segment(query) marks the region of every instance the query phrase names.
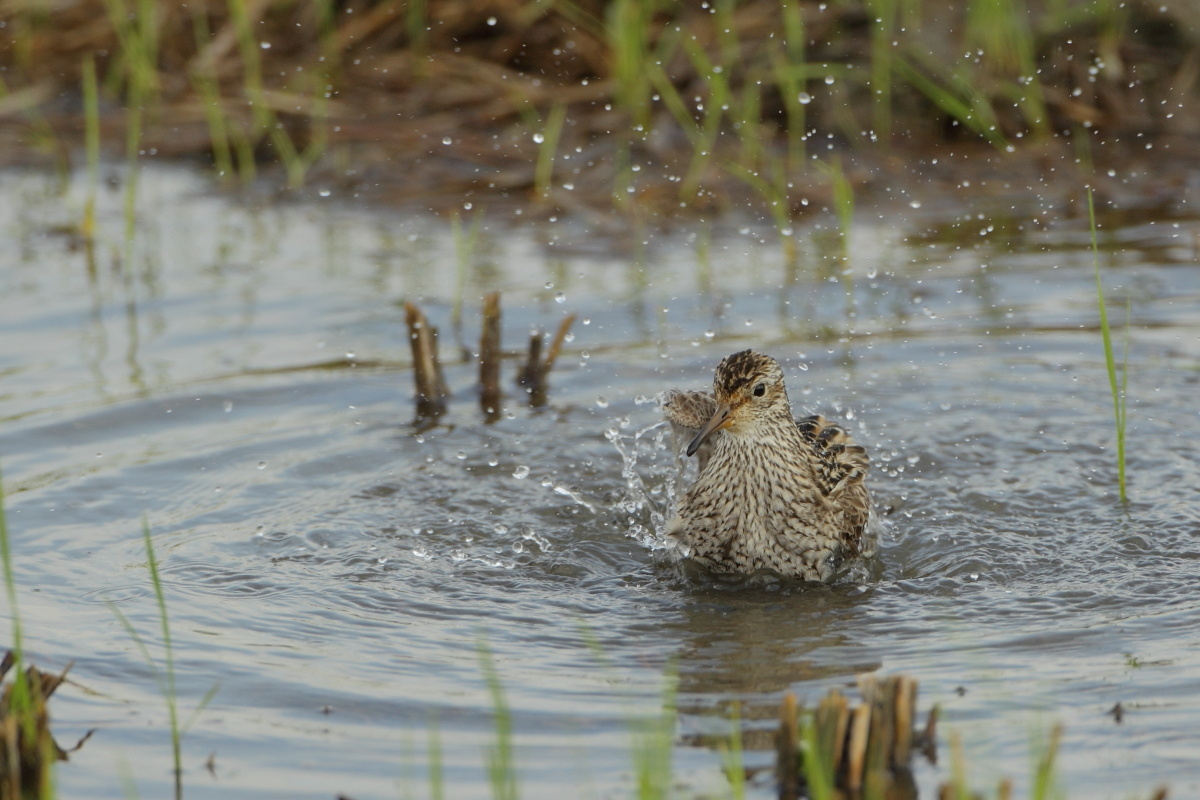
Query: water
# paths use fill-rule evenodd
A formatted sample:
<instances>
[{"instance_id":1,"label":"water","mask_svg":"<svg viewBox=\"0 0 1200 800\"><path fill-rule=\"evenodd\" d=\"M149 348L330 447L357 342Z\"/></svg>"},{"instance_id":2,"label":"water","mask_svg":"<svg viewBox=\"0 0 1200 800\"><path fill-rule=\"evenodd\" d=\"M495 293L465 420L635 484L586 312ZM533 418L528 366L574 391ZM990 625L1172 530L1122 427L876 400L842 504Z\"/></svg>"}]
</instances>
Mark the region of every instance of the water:
<instances>
[{"instance_id":1,"label":"water","mask_svg":"<svg viewBox=\"0 0 1200 800\"><path fill-rule=\"evenodd\" d=\"M706 268L693 233L654 234L645 248L552 225L512 230L490 223L464 275L464 328L457 338L450 323L459 282L448 227L435 219L332 204L242 204L210 195L203 177L158 168L144 174L134 250L125 248L120 190L104 190L94 255L60 231L80 215L82 187L60 196L44 176L8 174L0 221L0 449L26 648L40 667L75 666L50 707L61 744L98 732L56 775L62 796L124 797L127 777L143 796L165 796L172 782L167 717L152 671L109 606L115 604L162 658L140 527L149 524L164 574L183 718L216 683L218 692L183 739L187 796L426 797L432 730L438 733L450 797L490 797L485 761L496 734L479 652L488 647L513 714L522 797L626 797L633 783L632 722L658 710L668 674L680 681L673 768L684 795L725 792L715 741L726 735L732 701L742 701L751 767L768 766L773 709L785 691L812 700L862 671L907 672L922 680L920 706L942 705L942 732L960 736L975 786L1029 779L1035 747L1058 721L1065 726L1059 772L1072 797L1126 797L1166 782L1178 797L1200 791L1193 724L1200 707L1200 563L1200 416L1194 399L1200 382L1200 223L1173 210L1109 223L1103 260L1114 323L1130 297L1129 506L1117 503L1111 403L1102 359L1086 225L1064 218L1037 227L991 213L983 222L923 204L919 215L851 231L852 282L827 265L829 230L800 228L803 267L785 270L770 230L714 231ZM727 585L680 572L654 544L653 529L677 488L652 396L666 387L703 388L722 355L751 345L782 359L794 403L844 420L874 456L871 482L887 523L879 561L834 587ZM506 414L484 425L473 386L477 370L454 359L455 341L476 342L478 297L503 290L506 348L521 348L532 326L551 330L568 310L581 316L552 378L549 408L526 409L505 365ZM440 328L452 397L443 425L418 433L410 426L412 384L401 300L416 299ZM917 768L923 797L948 775L945 760ZM771 797L770 779L760 775L751 794Z\"/></svg>"}]
</instances>

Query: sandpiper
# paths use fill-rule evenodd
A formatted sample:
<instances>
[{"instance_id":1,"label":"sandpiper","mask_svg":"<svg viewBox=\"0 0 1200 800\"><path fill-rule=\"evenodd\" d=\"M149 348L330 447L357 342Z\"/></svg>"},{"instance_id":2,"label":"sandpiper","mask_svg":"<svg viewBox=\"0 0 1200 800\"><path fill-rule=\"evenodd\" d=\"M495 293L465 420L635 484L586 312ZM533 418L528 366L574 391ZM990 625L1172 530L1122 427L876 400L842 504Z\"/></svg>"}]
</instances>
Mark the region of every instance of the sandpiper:
<instances>
[{"instance_id":1,"label":"sandpiper","mask_svg":"<svg viewBox=\"0 0 1200 800\"><path fill-rule=\"evenodd\" d=\"M770 357L747 349L724 358L715 371L713 393L668 391L663 406L668 420L694 434L686 455L700 455L700 473L686 493L666 530L690 558L715 572L748 574L763 570L814 581L828 581L848 558L872 555L874 544L871 503L865 480L870 458L845 430L819 415L793 419L780 364Z\"/></svg>"}]
</instances>

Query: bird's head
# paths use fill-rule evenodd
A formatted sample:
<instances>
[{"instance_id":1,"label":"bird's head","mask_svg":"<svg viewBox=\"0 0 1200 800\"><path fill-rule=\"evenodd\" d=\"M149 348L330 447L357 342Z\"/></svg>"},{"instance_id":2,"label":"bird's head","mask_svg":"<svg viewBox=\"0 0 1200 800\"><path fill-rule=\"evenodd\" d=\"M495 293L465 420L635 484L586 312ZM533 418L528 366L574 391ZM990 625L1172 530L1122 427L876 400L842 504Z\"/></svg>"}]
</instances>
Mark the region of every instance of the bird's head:
<instances>
[{"instance_id":1,"label":"bird's head","mask_svg":"<svg viewBox=\"0 0 1200 800\"><path fill-rule=\"evenodd\" d=\"M785 388L782 369L774 358L749 350L745 350L726 357L717 367L714 378L714 396L717 402L717 410L688 447L687 454L692 455L708 437L718 430L728 430L735 433L753 427L782 412L785 418L790 420L790 405Z\"/></svg>"}]
</instances>

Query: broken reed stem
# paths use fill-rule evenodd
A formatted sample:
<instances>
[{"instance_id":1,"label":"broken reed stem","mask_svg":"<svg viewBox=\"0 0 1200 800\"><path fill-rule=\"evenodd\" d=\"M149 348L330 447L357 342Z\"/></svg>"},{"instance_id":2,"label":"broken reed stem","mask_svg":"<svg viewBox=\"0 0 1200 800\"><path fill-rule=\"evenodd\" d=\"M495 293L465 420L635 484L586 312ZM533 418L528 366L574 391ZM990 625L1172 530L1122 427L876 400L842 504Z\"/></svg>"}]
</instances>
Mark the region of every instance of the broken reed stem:
<instances>
[{"instance_id":1,"label":"broken reed stem","mask_svg":"<svg viewBox=\"0 0 1200 800\"><path fill-rule=\"evenodd\" d=\"M492 292L485 295L483 305L483 320L479 351L480 367L480 402L486 421L493 422L499 418L501 394L500 382L501 342L501 313L499 292Z\"/></svg>"},{"instance_id":2,"label":"broken reed stem","mask_svg":"<svg viewBox=\"0 0 1200 800\"><path fill-rule=\"evenodd\" d=\"M431 326L424 314L414 303L406 302L404 308L412 351L417 419L430 419L438 417L445 412L448 393L438 357L437 329Z\"/></svg>"},{"instance_id":3,"label":"broken reed stem","mask_svg":"<svg viewBox=\"0 0 1200 800\"><path fill-rule=\"evenodd\" d=\"M517 378L518 385L525 389L529 396L529 405L534 408L546 405L548 390L547 377L562 349L564 342L577 315L573 313L566 316L560 324L547 349L546 357L542 358L541 353L543 334L539 330L531 334L527 360Z\"/></svg>"},{"instance_id":4,"label":"broken reed stem","mask_svg":"<svg viewBox=\"0 0 1200 800\"><path fill-rule=\"evenodd\" d=\"M576 318L576 314L572 313L566 316L560 323L558 328L549 346L546 357L544 361L544 371L547 373L551 370L561 351L567 336Z\"/></svg>"},{"instance_id":5,"label":"broken reed stem","mask_svg":"<svg viewBox=\"0 0 1200 800\"><path fill-rule=\"evenodd\" d=\"M880 679L872 675L862 675L857 683L863 701L854 708L837 689L829 691L811 714L800 733L795 698L791 695L785 696L781 712L778 758L779 797L783 800L793 800L804 795L811 797L834 797L840 791L855 796L890 796L893 791L910 785L912 780L909 765L914 747L921 747L930 760L934 762L933 738L936 707L929 713L929 721L924 733L913 732L918 682L903 675Z\"/></svg>"}]
</instances>

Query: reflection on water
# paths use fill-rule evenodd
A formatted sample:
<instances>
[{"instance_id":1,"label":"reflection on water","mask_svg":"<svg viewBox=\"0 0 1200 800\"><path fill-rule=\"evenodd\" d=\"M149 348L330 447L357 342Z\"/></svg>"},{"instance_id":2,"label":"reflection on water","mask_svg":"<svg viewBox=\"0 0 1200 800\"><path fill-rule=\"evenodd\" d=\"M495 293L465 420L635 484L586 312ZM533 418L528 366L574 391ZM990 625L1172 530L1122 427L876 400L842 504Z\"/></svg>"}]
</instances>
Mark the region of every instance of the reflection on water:
<instances>
[{"instance_id":1,"label":"reflection on water","mask_svg":"<svg viewBox=\"0 0 1200 800\"><path fill-rule=\"evenodd\" d=\"M148 666L105 604L113 601L152 642L157 628L139 534L143 513L156 536L174 629L181 707L191 708L216 680L221 691L184 740L188 796L425 795L431 730L439 730L447 782L456 797L489 796L483 753L495 736L491 702L478 665L479 641L487 638L514 717L522 797L622 794L632 784L631 720L658 709L667 673L679 675L676 775L692 791L722 794L719 755L711 750L739 700L749 742L762 744L784 691L812 700L866 670L912 673L962 738L978 786L1006 775L1025 782L1036 731L1065 723L1061 770L1071 796L1122 797L1166 781L1182 796L1200 789L1190 732L1196 709L1199 439L1200 271L1195 268L1197 222L1170 214L1106 227L1105 280L1112 297L1132 299L1129 506L1116 504L1110 402L1097 333L1091 258L1078 220L966 219L963 210L851 229L849 276L830 272L822 233L798 232L799 261L787 268L769 230L714 229L656 235L627 255L562 227L538 238L488 221L460 276L447 226L433 219L323 204L244 205L211 195L187 173L146 172L134 259L123 257L119 196L102 196L100 238L88 249L55 232L76 217L80 194L54 195L39 176L11 176L0 227L15 246L0 252L0 450L28 650L46 669L77 662L52 708L63 741L95 726L101 732L58 773L64 795L124 797L122 773L131 773L145 795L171 785L166 717ZM720 357L750 345L781 358L796 405L840 418L872 452L874 494L889 523L878 564L833 586L730 585L679 569L655 536L683 480L652 397L667 387L705 387ZM463 345L474 346L480 297L503 291L506 349L520 351L533 327L552 329L567 310L580 316L553 376L549 407L528 409L504 364L505 409L495 424L483 425L474 391L478 371L443 340L450 408L437 428L414 432L402 300L416 300L444 332L461 302ZM927 795L946 774L923 766L916 779Z\"/></svg>"}]
</instances>

